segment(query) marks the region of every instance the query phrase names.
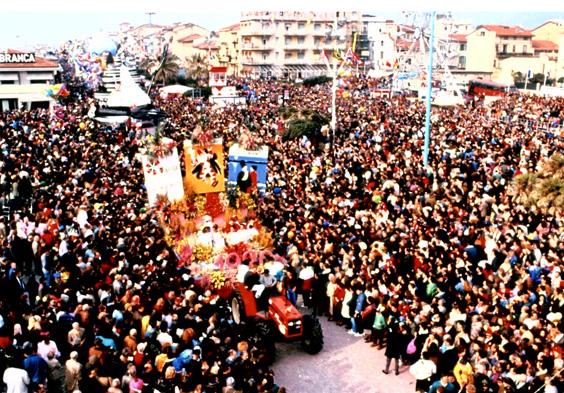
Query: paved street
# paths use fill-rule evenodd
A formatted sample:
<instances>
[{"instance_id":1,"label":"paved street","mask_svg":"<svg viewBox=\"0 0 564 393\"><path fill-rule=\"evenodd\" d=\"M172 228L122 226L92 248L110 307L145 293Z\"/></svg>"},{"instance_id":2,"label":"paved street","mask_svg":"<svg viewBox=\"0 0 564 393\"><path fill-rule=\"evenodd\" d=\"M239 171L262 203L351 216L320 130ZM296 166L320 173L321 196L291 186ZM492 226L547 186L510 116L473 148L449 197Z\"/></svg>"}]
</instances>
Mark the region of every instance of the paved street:
<instances>
[{"instance_id":1,"label":"paved street","mask_svg":"<svg viewBox=\"0 0 564 393\"><path fill-rule=\"evenodd\" d=\"M322 317L321 321L325 339L324 349L317 355L310 355L302 351L299 342L291 343L277 343L277 360L273 367L275 372L275 380L281 386L285 386L289 393L410 393L415 391L414 379L409 373L406 365L400 368L400 375L396 376L392 374L386 375L381 372L385 365L384 349L379 351L364 342L363 338L357 338L348 334L345 329Z\"/></svg>"}]
</instances>

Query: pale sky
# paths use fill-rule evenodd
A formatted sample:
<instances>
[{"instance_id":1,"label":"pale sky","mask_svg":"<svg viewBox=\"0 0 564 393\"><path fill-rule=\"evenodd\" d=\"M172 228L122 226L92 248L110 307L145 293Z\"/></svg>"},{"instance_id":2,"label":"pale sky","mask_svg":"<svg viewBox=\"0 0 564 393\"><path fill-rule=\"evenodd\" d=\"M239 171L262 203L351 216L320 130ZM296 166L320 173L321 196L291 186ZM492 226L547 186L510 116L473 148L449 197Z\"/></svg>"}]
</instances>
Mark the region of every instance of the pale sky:
<instances>
[{"instance_id":1,"label":"pale sky","mask_svg":"<svg viewBox=\"0 0 564 393\"><path fill-rule=\"evenodd\" d=\"M22 2L4 0L2 6L2 22L0 26L0 49L29 47L35 44L58 44L66 40L90 36L101 31L116 30L119 23L126 22L136 25L146 23L150 20L146 12L155 12L151 21L156 24L170 24L176 22L191 22L213 30L238 22L242 10L355 10L392 19L399 22L406 22L401 12L406 10L423 11L451 12L456 19L467 21L473 24L494 24L519 25L525 28L533 28L550 19L564 19L564 1L538 0L534 2L522 0L473 0L464 5L437 0L403 0L388 4L373 0L310 0L306 2L302 0L275 1L271 0L218 0L205 2L189 0L30 0Z\"/></svg>"}]
</instances>

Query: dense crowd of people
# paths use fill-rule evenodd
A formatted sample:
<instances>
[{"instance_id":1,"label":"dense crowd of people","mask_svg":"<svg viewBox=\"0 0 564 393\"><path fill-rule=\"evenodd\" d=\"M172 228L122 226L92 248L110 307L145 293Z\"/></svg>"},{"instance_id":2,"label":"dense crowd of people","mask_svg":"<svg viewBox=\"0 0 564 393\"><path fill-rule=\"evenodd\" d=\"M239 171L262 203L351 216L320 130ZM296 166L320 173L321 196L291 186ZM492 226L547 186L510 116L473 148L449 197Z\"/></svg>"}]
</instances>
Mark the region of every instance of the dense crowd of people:
<instances>
[{"instance_id":1,"label":"dense crowd of people","mask_svg":"<svg viewBox=\"0 0 564 393\"><path fill-rule=\"evenodd\" d=\"M422 167L424 105L402 96L381 98L370 93L376 82L365 78L352 78L347 85L350 93L338 100L338 123L334 135L326 129L316 138L285 139L280 105L329 113L330 85L294 85L273 81L246 81L257 97L245 107L215 107L200 99L154 97L154 103L168 114L166 135L180 144L201 124L223 137L225 144L237 139L243 126L270 149L267 190L259 204L259 218L274 234L276 251L288 260L280 286L294 302L299 299L316 314L322 314L386 352L386 374L407 366L428 372L419 374L416 390L426 392L504 392L563 391L564 343L564 293L561 283L563 235L560 212L531 211L515 201L510 192L514 176L539 170L541 162L564 148L558 127L564 120L564 100L513 95L485 106L434 108L430 166ZM147 202L139 156L139 132L134 129L108 127L87 117L93 100L82 90L53 110L18 110L0 113L0 201L5 215L0 220L3 275L0 290L0 339L2 380L9 392L184 392L284 392L276 383L265 352L268 347L245 328L233 323L226 300L199 287L187 264L179 264ZM316 278L306 286L299 278L301 269L314 268ZM271 92L290 89L290 99L281 103L271 98Z\"/></svg>"}]
</instances>

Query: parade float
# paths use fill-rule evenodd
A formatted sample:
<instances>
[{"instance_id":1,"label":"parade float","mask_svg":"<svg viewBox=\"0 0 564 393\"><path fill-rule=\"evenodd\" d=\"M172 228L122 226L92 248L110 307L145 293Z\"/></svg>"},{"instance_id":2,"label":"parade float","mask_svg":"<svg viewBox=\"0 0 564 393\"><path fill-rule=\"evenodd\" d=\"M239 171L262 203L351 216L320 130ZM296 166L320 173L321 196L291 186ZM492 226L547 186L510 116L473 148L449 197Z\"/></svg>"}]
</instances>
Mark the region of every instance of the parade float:
<instances>
[{"instance_id":1,"label":"parade float","mask_svg":"<svg viewBox=\"0 0 564 393\"><path fill-rule=\"evenodd\" d=\"M285 259L273 252L273 241L271 233L262 225L256 214L260 197L258 184L265 185L267 150L251 143L246 130L242 130L237 146L237 152L249 156L261 156L256 163L263 165L254 183L246 181L250 176L241 165L239 156L230 156L228 160L239 160L236 165L226 164L230 174L225 173L223 141L214 137L205 127L197 127L192 134L192 138L183 142L183 150L185 174L181 181L178 176L180 164L176 143L164 137L158 140L149 136L140 142L146 187L150 204L154 209L165 234L165 240L177 255L179 267L188 267L198 284L227 298L231 296L239 266L245 261L258 266L260 270L267 267L275 274L279 274L285 263ZM231 183L226 182L228 178L240 179Z\"/></svg>"},{"instance_id":2,"label":"parade float","mask_svg":"<svg viewBox=\"0 0 564 393\"><path fill-rule=\"evenodd\" d=\"M275 355L275 341L278 337L288 341L299 341L306 353L315 354L322 350L324 342L321 324L315 316L302 314L286 295L284 291L269 290L264 301L262 293L267 289L262 285L248 286L242 281L247 268L254 265L260 273L265 269L275 276L280 276L285 265L284 258L272 252L273 244L272 236L257 218L256 211L260 198L262 185L266 187L266 174L268 149L255 145L247 129L242 129L239 141L230 148L227 167L230 173L225 174L223 140L214 138L213 132L198 126L192 134L192 139L183 142L185 170L182 198L169 190L178 190L178 181L169 180L167 189L160 189L154 207L160 224L164 231L167 244L175 251L180 268L189 268L196 284L228 301L234 323L249 326L258 341L264 342L268 349L268 362L273 362ZM165 139L149 139L149 143L142 148L147 190L150 200L160 176L169 176L166 170L159 170L166 164L170 168L177 168L179 164L176 143ZM176 170L170 169L171 178L178 178Z\"/></svg>"}]
</instances>

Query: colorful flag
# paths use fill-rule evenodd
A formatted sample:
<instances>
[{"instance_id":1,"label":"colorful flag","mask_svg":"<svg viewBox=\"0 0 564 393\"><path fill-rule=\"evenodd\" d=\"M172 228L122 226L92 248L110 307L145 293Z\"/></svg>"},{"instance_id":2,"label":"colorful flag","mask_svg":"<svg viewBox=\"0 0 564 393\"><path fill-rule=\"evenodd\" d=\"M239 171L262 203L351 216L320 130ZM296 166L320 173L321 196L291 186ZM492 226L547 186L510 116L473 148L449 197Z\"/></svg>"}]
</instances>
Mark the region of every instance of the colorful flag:
<instances>
[{"instance_id":1,"label":"colorful flag","mask_svg":"<svg viewBox=\"0 0 564 393\"><path fill-rule=\"evenodd\" d=\"M341 51L337 49L334 49L333 52L332 56L335 60L339 61L343 61L344 60L342 56Z\"/></svg>"},{"instance_id":2,"label":"colorful flag","mask_svg":"<svg viewBox=\"0 0 564 393\"><path fill-rule=\"evenodd\" d=\"M397 58L394 63L394 67L395 69L399 68L399 62Z\"/></svg>"},{"instance_id":3,"label":"colorful flag","mask_svg":"<svg viewBox=\"0 0 564 393\"><path fill-rule=\"evenodd\" d=\"M361 60L358 56L353 50L352 48L348 48L345 56L345 60L350 63L354 64L358 64L363 62Z\"/></svg>"},{"instance_id":4,"label":"colorful flag","mask_svg":"<svg viewBox=\"0 0 564 393\"><path fill-rule=\"evenodd\" d=\"M324 49L322 49L320 55L320 56L324 63L328 68L329 69L331 68L329 60L326 53Z\"/></svg>"},{"instance_id":5,"label":"colorful flag","mask_svg":"<svg viewBox=\"0 0 564 393\"><path fill-rule=\"evenodd\" d=\"M391 67L392 66L390 62L388 61L387 60L385 64L387 68L388 67Z\"/></svg>"}]
</instances>

